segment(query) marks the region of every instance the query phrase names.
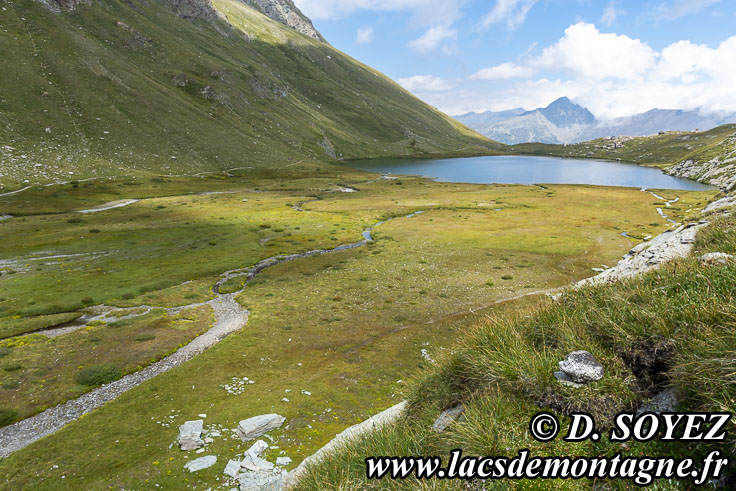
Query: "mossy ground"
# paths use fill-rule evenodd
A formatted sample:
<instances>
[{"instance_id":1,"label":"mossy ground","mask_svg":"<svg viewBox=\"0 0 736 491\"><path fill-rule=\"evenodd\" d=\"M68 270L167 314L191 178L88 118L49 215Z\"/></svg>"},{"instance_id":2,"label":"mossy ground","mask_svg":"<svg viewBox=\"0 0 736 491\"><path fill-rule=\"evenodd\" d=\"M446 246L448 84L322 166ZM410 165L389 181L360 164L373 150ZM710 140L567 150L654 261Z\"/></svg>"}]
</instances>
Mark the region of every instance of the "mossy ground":
<instances>
[{"instance_id":1,"label":"mossy ground","mask_svg":"<svg viewBox=\"0 0 736 491\"><path fill-rule=\"evenodd\" d=\"M704 267L697 258L705 252L736 253L736 220L730 216L718 219L699 234L692 255L641 277L614 284L567 291L559 301L540 301L514 312L496 315L475 324L430 369L421 374L410 390L410 409L398 424L364 435L310 469L298 489L591 489L602 485L609 489L631 489L633 482L576 480L556 481L407 481L366 481L364 460L367 456L448 455L451 449L462 449L465 455L514 456L519 449L528 448L533 455L576 456L665 456L702 458L713 448L733 459L735 445L733 421L728 425L729 436L722 443L680 442L613 443L605 435L600 442L566 442L559 438L546 444L535 441L527 431L532 416L542 410L552 410L560 416L562 429L570 424L565 415L574 410L591 413L602 430L610 428L612 416L620 411L634 411L655 391L671 384L676 390L680 411L733 413L736 397L734 375L736 265ZM559 360L578 348L593 352L605 367L605 377L578 390L561 385L552 377ZM466 409L465 416L442 433L435 433L430 426L441 411L462 401ZM662 480L651 485L657 489L692 489L692 481ZM635 357L658 356L648 372L630 362Z\"/></svg>"},{"instance_id":2,"label":"mossy ground","mask_svg":"<svg viewBox=\"0 0 736 491\"><path fill-rule=\"evenodd\" d=\"M662 232L668 225L657 213L649 195L633 189L586 186L494 186L436 183L412 177L389 181L344 169L309 177L295 170L293 174L256 174L227 179L170 180L118 187L115 181L46 188L2 198L3 211L23 208L33 213L0 223L0 229L9 239L0 246L0 258L34 266L0 278L4 290L0 315L8 319L77 311L84 299L130 307L150 303L169 307L208 299L212 279L226 270L248 266L273 255L328 248L360 240L362 230L380 220L396 217L373 230L374 242L362 248L293 261L264 270L237 299L252 312L248 326L191 361L144 384L60 431L0 462L0 477L11 487L22 485L51 489L62 484L86 488L121 487L207 487L221 483L224 463L248 446L226 433L207 448L219 458L217 466L197 474L184 474L185 453L172 446L178 424L206 412L206 423L234 428L238 421L257 414L280 412L289 423L272 434L279 449L299 462L344 428L400 400L410 375L430 368L421 350L436 358L469 325L491 313L534 302L533 298L492 306L499 301L563 285L591 274L590 268L613 263L636 242L620 235L623 231L639 236ZM112 199L148 198L130 206L82 216L71 211ZM681 192L680 215L701 208L712 192ZM56 265L32 262L31 255L97 253L105 255L73 256ZM235 377L254 379L239 396L228 394L223 387ZM97 347L94 364L105 364L118 352ZM57 203L53 215L35 193ZM9 405L15 392L5 389L0 405ZM121 327L135 347L133 325ZM227 194L196 195L193 191L235 191ZM340 193L338 184L354 186L358 192ZM65 384L49 391L52 397L63 396ZM161 344L152 359L171 348ZM84 223L69 223L70 218L81 217ZM424 214L402 218L421 209Z\"/></svg>"}]
</instances>

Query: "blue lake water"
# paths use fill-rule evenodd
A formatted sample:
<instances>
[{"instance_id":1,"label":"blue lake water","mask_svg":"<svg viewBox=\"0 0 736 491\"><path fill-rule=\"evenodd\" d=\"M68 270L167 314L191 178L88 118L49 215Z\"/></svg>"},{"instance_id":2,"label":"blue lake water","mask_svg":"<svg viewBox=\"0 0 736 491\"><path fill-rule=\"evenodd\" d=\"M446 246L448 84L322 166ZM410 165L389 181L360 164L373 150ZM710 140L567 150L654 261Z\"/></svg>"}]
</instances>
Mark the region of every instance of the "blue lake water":
<instances>
[{"instance_id":1,"label":"blue lake water","mask_svg":"<svg viewBox=\"0 0 736 491\"><path fill-rule=\"evenodd\" d=\"M660 189L695 190L706 190L715 188L690 180L666 175L657 169L620 162L590 159L570 159L536 156L485 156L481 157L438 159L381 159L348 161L347 166L361 170L386 174L403 174L418 175L446 182L526 184L583 184Z\"/></svg>"}]
</instances>

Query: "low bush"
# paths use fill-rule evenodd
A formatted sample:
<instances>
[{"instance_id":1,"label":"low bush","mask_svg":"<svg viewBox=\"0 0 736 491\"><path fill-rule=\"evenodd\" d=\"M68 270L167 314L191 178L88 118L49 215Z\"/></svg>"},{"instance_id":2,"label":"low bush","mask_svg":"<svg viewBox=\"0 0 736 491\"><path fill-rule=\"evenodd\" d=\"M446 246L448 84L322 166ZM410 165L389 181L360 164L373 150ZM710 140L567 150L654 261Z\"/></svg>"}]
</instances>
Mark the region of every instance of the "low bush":
<instances>
[{"instance_id":1,"label":"low bush","mask_svg":"<svg viewBox=\"0 0 736 491\"><path fill-rule=\"evenodd\" d=\"M93 386L102 385L114 381L122 376L122 372L117 366L110 364L104 364L88 367L83 369L77 374L76 379L77 382L82 385Z\"/></svg>"}]
</instances>

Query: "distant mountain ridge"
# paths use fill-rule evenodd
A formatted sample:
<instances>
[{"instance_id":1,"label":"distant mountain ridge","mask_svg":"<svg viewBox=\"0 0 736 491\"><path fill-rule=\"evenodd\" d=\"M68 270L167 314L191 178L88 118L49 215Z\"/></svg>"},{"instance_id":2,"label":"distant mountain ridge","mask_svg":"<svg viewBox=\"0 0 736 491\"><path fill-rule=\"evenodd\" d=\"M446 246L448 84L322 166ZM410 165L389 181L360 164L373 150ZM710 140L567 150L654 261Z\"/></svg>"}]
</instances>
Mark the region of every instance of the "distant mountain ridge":
<instances>
[{"instance_id":1,"label":"distant mountain ridge","mask_svg":"<svg viewBox=\"0 0 736 491\"><path fill-rule=\"evenodd\" d=\"M500 112L466 113L455 118L487 137L508 144L514 144L535 142L555 144L576 143L609 136L645 136L664 131L682 130L680 131L708 130L720 125L736 121L736 114L725 116L714 116L704 115L697 111L655 109L635 115L600 121L586 108L573 102L566 97L561 97L546 107L528 111L519 108Z\"/></svg>"}]
</instances>

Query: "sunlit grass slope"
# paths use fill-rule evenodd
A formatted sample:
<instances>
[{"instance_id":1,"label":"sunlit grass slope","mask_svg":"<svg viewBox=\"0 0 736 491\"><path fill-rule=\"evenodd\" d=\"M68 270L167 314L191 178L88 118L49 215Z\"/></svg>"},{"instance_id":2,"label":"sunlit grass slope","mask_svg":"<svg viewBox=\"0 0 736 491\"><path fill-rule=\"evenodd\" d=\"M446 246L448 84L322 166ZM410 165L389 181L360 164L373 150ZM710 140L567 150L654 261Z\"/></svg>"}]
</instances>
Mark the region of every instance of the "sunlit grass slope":
<instances>
[{"instance_id":1,"label":"sunlit grass slope","mask_svg":"<svg viewBox=\"0 0 736 491\"><path fill-rule=\"evenodd\" d=\"M56 15L34 0L4 1L0 16L0 46L4 68L0 79L0 183L8 189L39 181L143 173L183 174L245 166L282 166L310 158L324 161L339 158L435 153L446 154L487 153L494 144L415 98L388 78L327 45L303 36L236 0L214 0L227 21L188 20L177 17L164 1L115 0L80 6Z\"/></svg>"}]
</instances>

